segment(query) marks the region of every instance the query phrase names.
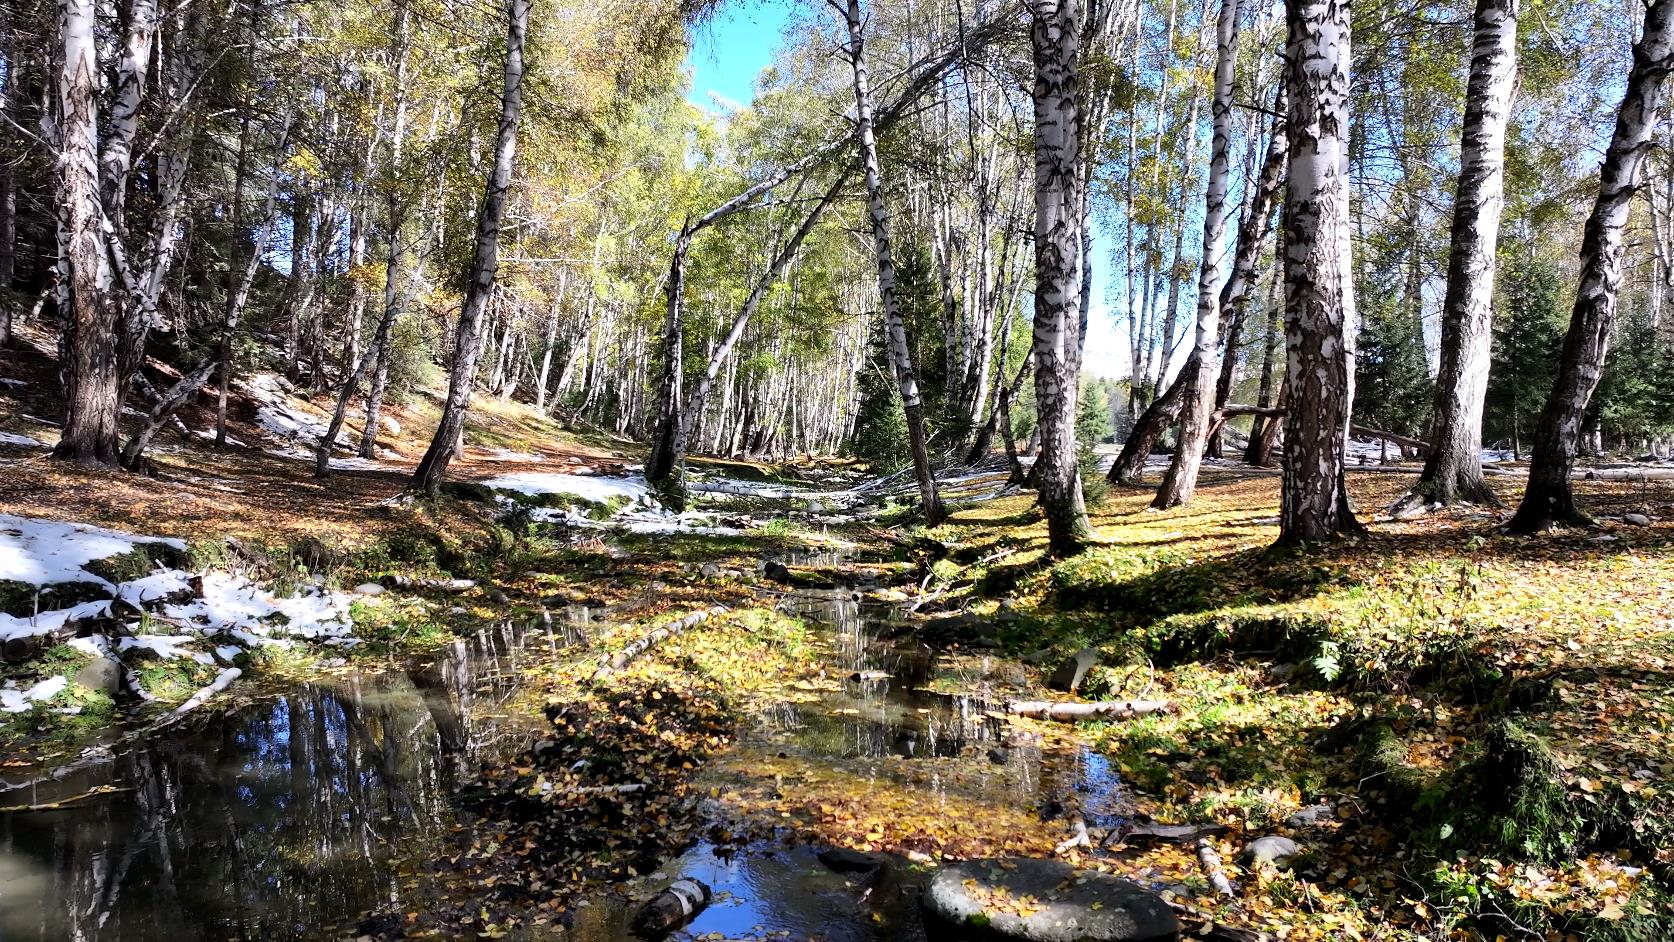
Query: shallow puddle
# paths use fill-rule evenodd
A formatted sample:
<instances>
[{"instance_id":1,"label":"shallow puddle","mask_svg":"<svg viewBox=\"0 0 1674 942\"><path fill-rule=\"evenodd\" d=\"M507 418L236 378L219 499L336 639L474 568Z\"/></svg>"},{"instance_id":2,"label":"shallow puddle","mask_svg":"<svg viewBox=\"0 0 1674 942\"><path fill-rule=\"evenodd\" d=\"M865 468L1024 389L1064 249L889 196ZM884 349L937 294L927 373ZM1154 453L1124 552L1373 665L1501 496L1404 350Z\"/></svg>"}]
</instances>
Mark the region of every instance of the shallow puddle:
<instances>
[{"instance_id":1,"label":"shallow puddle","mask_svg":"<svg viewBox=\"0 0 1674 942\"><path fill-rule=\"evenodd\" d=\"M503 709L525 661L564 644L561 632L504 627L461 642L423 664L308 684L226 711L205 710L179 727L118 748L114 756L55 779L0 793L0 805L67 803L63 809L0 814L0 940L281 940L311 938L373 906L402 904L399 871L405 861L424 858L452 839L454 787L482 755L518 748L532 737L535 723Z\"/></svg>"}]
</instances>

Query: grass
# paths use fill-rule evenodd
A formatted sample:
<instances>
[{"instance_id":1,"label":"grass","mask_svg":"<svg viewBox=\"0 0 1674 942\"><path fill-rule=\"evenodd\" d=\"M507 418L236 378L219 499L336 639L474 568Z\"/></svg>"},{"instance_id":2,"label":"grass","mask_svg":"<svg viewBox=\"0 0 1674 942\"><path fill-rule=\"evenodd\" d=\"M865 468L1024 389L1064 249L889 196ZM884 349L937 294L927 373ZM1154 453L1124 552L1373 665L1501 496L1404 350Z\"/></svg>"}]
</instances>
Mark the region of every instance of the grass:
<instances>
[{"instance_id":1,"label":"grass","mask_svg":"<svg viewBox=\"0 0 1674 942\"><path fill-rule=\"evenodd\" d=\"M1275 550L1277 483L1274 477L1209 470L1192 506L1160 513L1146 510L1150 493L1114 490L1091 511L1099 542L1071 560L1047 558L1044 529L1026 496L966 506L932 536L949 543L960 572L937 571L978 612L1004 597L1019 615L1002 634L1012 650L1100 648L1106 661L1085 693L1111 697L1165 697L1180 705L1176 713L1096 728L1094 737L1160 820L1214 819L1251 833L1285 828L1285 817L1321 798L1336 802L1344 819L1297 835L1318 851L1308 873L1262 882L1264 905L1290 908L1325 891L1337 912L1418 934L1456 925L1489 937L1529 932L1592 938L1639 938L1637 925L1674 925L1666 891L1674 882L1674 793L1662 794L1674 756L1674 525L1619 526L1526 539L1498 536L1496 513L1461 511L1400 523L1374 521L1369 538L1311 553ZM1638 512L1674 518L1674 489L1577 481L1580 500L1595 514ZM1394 474L1350 475L1350 488L1361 508L1385 507L1408 479Z\"/></svg>"}]
</instances>

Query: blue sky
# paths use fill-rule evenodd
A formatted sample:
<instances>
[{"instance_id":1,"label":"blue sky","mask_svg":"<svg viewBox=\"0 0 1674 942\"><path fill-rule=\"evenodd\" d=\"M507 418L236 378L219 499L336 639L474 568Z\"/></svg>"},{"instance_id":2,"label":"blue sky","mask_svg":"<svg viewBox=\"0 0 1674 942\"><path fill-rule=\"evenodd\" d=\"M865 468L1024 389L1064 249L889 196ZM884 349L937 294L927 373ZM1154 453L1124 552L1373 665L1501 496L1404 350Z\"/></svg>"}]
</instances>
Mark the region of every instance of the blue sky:
<instances>
[{"instance_id":1,"label":"blue sky","mask_svg":"<svg viewBox=\"0 0 1674 942\"><path fill-rule=\"evenodd\" d=\"M792 9L790 0L723 0L720 9L709 22L692 30L692 48L687 64L694 76L688 98L692 103L709 110L731 103L746 105L753 99L755 79L762 69L771 64Z\"/></svg>"},{"instance_id":2,"label":"blue sky","mask_svg":"<svg viewBox=\"0 0 1674 942\"><path fill-rule=\"evenodd\" d=\"M721 7L709 22L692 30L692 49L686 64L694 76L687 100L709 111L727 111L738 105L748 105L754 97L754 83L761 70L771 64L795 5L795 0L722 0ZM1098 222L1095 212L1092 262L1094 266L1094 305L1086 343L1086 373L1113 379L1127 376L1126 331L1113 319L1107 299L1112 282L1111 262L1118 243Z\"/></svg>"}]
</instances>

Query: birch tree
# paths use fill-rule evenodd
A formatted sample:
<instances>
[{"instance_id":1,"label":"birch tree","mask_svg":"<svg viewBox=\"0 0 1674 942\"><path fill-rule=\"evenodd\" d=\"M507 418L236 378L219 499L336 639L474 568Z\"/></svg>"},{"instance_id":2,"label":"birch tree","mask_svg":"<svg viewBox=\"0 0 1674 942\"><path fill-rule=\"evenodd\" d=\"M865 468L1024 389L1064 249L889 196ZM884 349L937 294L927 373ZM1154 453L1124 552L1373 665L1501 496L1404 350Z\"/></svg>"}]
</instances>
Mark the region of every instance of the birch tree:
<instances>
[{"instance_id":1,"label":"birch tree","mask_svg":"<svg viewBox=\"0 0 1674 942\"><path fill-rule=\"evenodd\" d=\"M1442 314L1439 366L1425 467L1411 494L1397 502L1397 508L1428 503L1451 504L1458 501L1494 505L1499 502L1483 478L1481 460L1482 423L1491 359L1495 267L1499 226L1505 200L1505 146L1516 74L1518 0L1478 0L1474 20L1474 37L1463 127L1460 170L1452 227L1447 285Z\"/></svg>"},{"instance_id":2,"label":"birch tree","mask_svg":"<svg viewBox=\"0 0 1674 942\"><path fill-rule=\"evenodd\" d=\"M924 426L924 407L896 283L896 271L872 109L870 82L865 56L863 27L859 0L849 0L840 10L844 16L849 41L845 52L851 66L856 106L855 137L867 193L867 211L875 252L879 297L885 319L887 352L902 400L914 470L920 490L921 506L927 525L936 526L946 516L939 497Z\"/></svg>"},{"instance_id":3,"label":"birch tree","mask_svg":"<svg viewBox=\"0 0 1674 942\"><path fill-rule=\"evenodd\" d=\"M1085 184L1079 171L1081 142L1079 61L1083 15L1080 0L1040 0L1033 6L1030 36L1035 75L1032 87L1035 166L1035 301L1033 327L1033 362L1040 443L1034 474L1053 554L1066 556L1079 550L1093 536L1085 509L1077 460L1076 425L1081 354L1080 319L1083 207L1079 188Z\"/></svg>"},{"instance_id":4,"label":"birch tree","mask_svg":"<svg viewBox=\"0 0 1674 942\"><path fill-rule=\"evenodd\" d=\"M1286 402L1279 542L1285 543L1326 541L1361 530L1348 503L1344 473L1345 449L1353 402L1355 307L1353 289L1348 182L1350 25L1348 0L1287 0L1286 77L1289 103L1287 123L1289 162L1284 210L1286 305L1286 373L1283 396Z\"/></svg>"},{"instance_id":5,"label":"birch tree","mask_svg":"<svg viewBox=\"0 0 1674 942\"><path fill-rule=\"evenodd\" d=\"M1220 254L1226 225L1232 102L1237 53L1239 0L1222 0L1218 22L1214 95L1211 107L1213 132L1210 169L1206 192L1205 215L1193 349L1188 365L1178 441L1170 466L1151 506L1164 510L1190 501L1207 442L1220 365Z\"/></svg>"},{"instance_id":6,"label":"birch tree","mask_svg":"<svg viewBox=\"0 0 1674 942\"><path fill-rule=\"evenodd\" d=\"M1612 137L1600 170L1599 191L1583 232L1580 280L1555 383L1547 399L1533 443L1528 484L1519 507L1505 529L1510 533L1531 534L1558 525L1587 522L1572 497L1571 476L1587 407L1599 383L1616 315L1622 262L1633 198L1642 184L1642 170L1650 150L1670 72L1674 70L1674 0L1653 0L1647 8L1642 33L1632 52L1632 63Z\"/></svg>"},{"instance_id":7,"label":"birch tree","mask_svg":"<svg viewBox=\"0 0 1674 942\"><path fill-rule=\"evenodd\" d=\"M461 438L482 345L482 319L485 306L493 292L498 268L499 233L510 188L522 107L523 53L529 13L529 0L506 0L505 10L508 21L501 109L496 133L493 159L479 216L470 278L456 334L455 351L442 416L427 452L415 472L412 481L414 488L433 493L439 484Z\"/></svg>"},{"instance_id":8,"label":"birch tree","mask_svg":"<svg viewBox=\"0 0 1674 942\"><path fill-rule=\"evenodd\" d=\"M117 333L119 308L114 297L115 285L100 196L98 93L100 71L96 34L96 9L93 0L59 0L58 27L61 60L56 83L59 146L58 241L60 247L58 300L65 326L60 345L66 412L61 438L53 453L57 457L89 464L117 465L120 459L117 423L120 411Z\"/></svg>"}]
</instances>

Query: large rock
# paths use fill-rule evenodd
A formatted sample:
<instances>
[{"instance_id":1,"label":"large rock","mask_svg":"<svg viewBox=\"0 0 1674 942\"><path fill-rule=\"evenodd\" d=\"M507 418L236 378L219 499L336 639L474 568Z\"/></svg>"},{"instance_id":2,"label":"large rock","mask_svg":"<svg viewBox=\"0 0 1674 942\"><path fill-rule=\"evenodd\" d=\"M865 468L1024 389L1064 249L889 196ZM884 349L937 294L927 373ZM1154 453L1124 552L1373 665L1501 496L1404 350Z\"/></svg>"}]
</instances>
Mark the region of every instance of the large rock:
<instances>
[{"instance_id":1,"label":"large rock","mask_svg":"<svg viewBox=\"0 0 1674 942\"><path fill-rule=\"evenodd\" d=\"M84 690L102 692L114 697L120 689L122 678L122 666L110 658L98 657L77 671L73 678L74 685Z\"/></svg>"},{"instance_id":2,"label":"large rock","mask_svg":"<svg viewBox=\"0 0 1674 942\"><path fill-rule=\"evenodd\" d=\"M1073 692L1081 686L1089 670L1099 663L1099 652L1093 648L1086 648L1079 651L1060 664L1048 680L1048 688L1066 692Z\"/></svg>"},{"instance_id":3,"label":"large rock","mask_svg":"<svg viewBox=\"0 0 1674 942\"><path fill-rule=\"evenodd\" d=\"M1290 859L1301 853L1302 849L1296 842L1287 837L1276 835L1269 835L1257 839L1249 843L1240 854L1238 861L1243 867L1268 865L1283 868Z\"/></svg>"},{"instance_id":4,"label":"large rock","mask_svg":"<svg viewBox=\"0 0 1674 942\"><path fill-rule=\"evenodd\" d=\"M1026 858L971 860L947 866L935 875L924 895L927 931L931 938L961 939L1019 939L1031 942L1173 942L1179 938L1180 925L1173 911L1160 897L1131 882L1097 872L1077 870L1060 861Z\"/></svg>"}]
</instances>

